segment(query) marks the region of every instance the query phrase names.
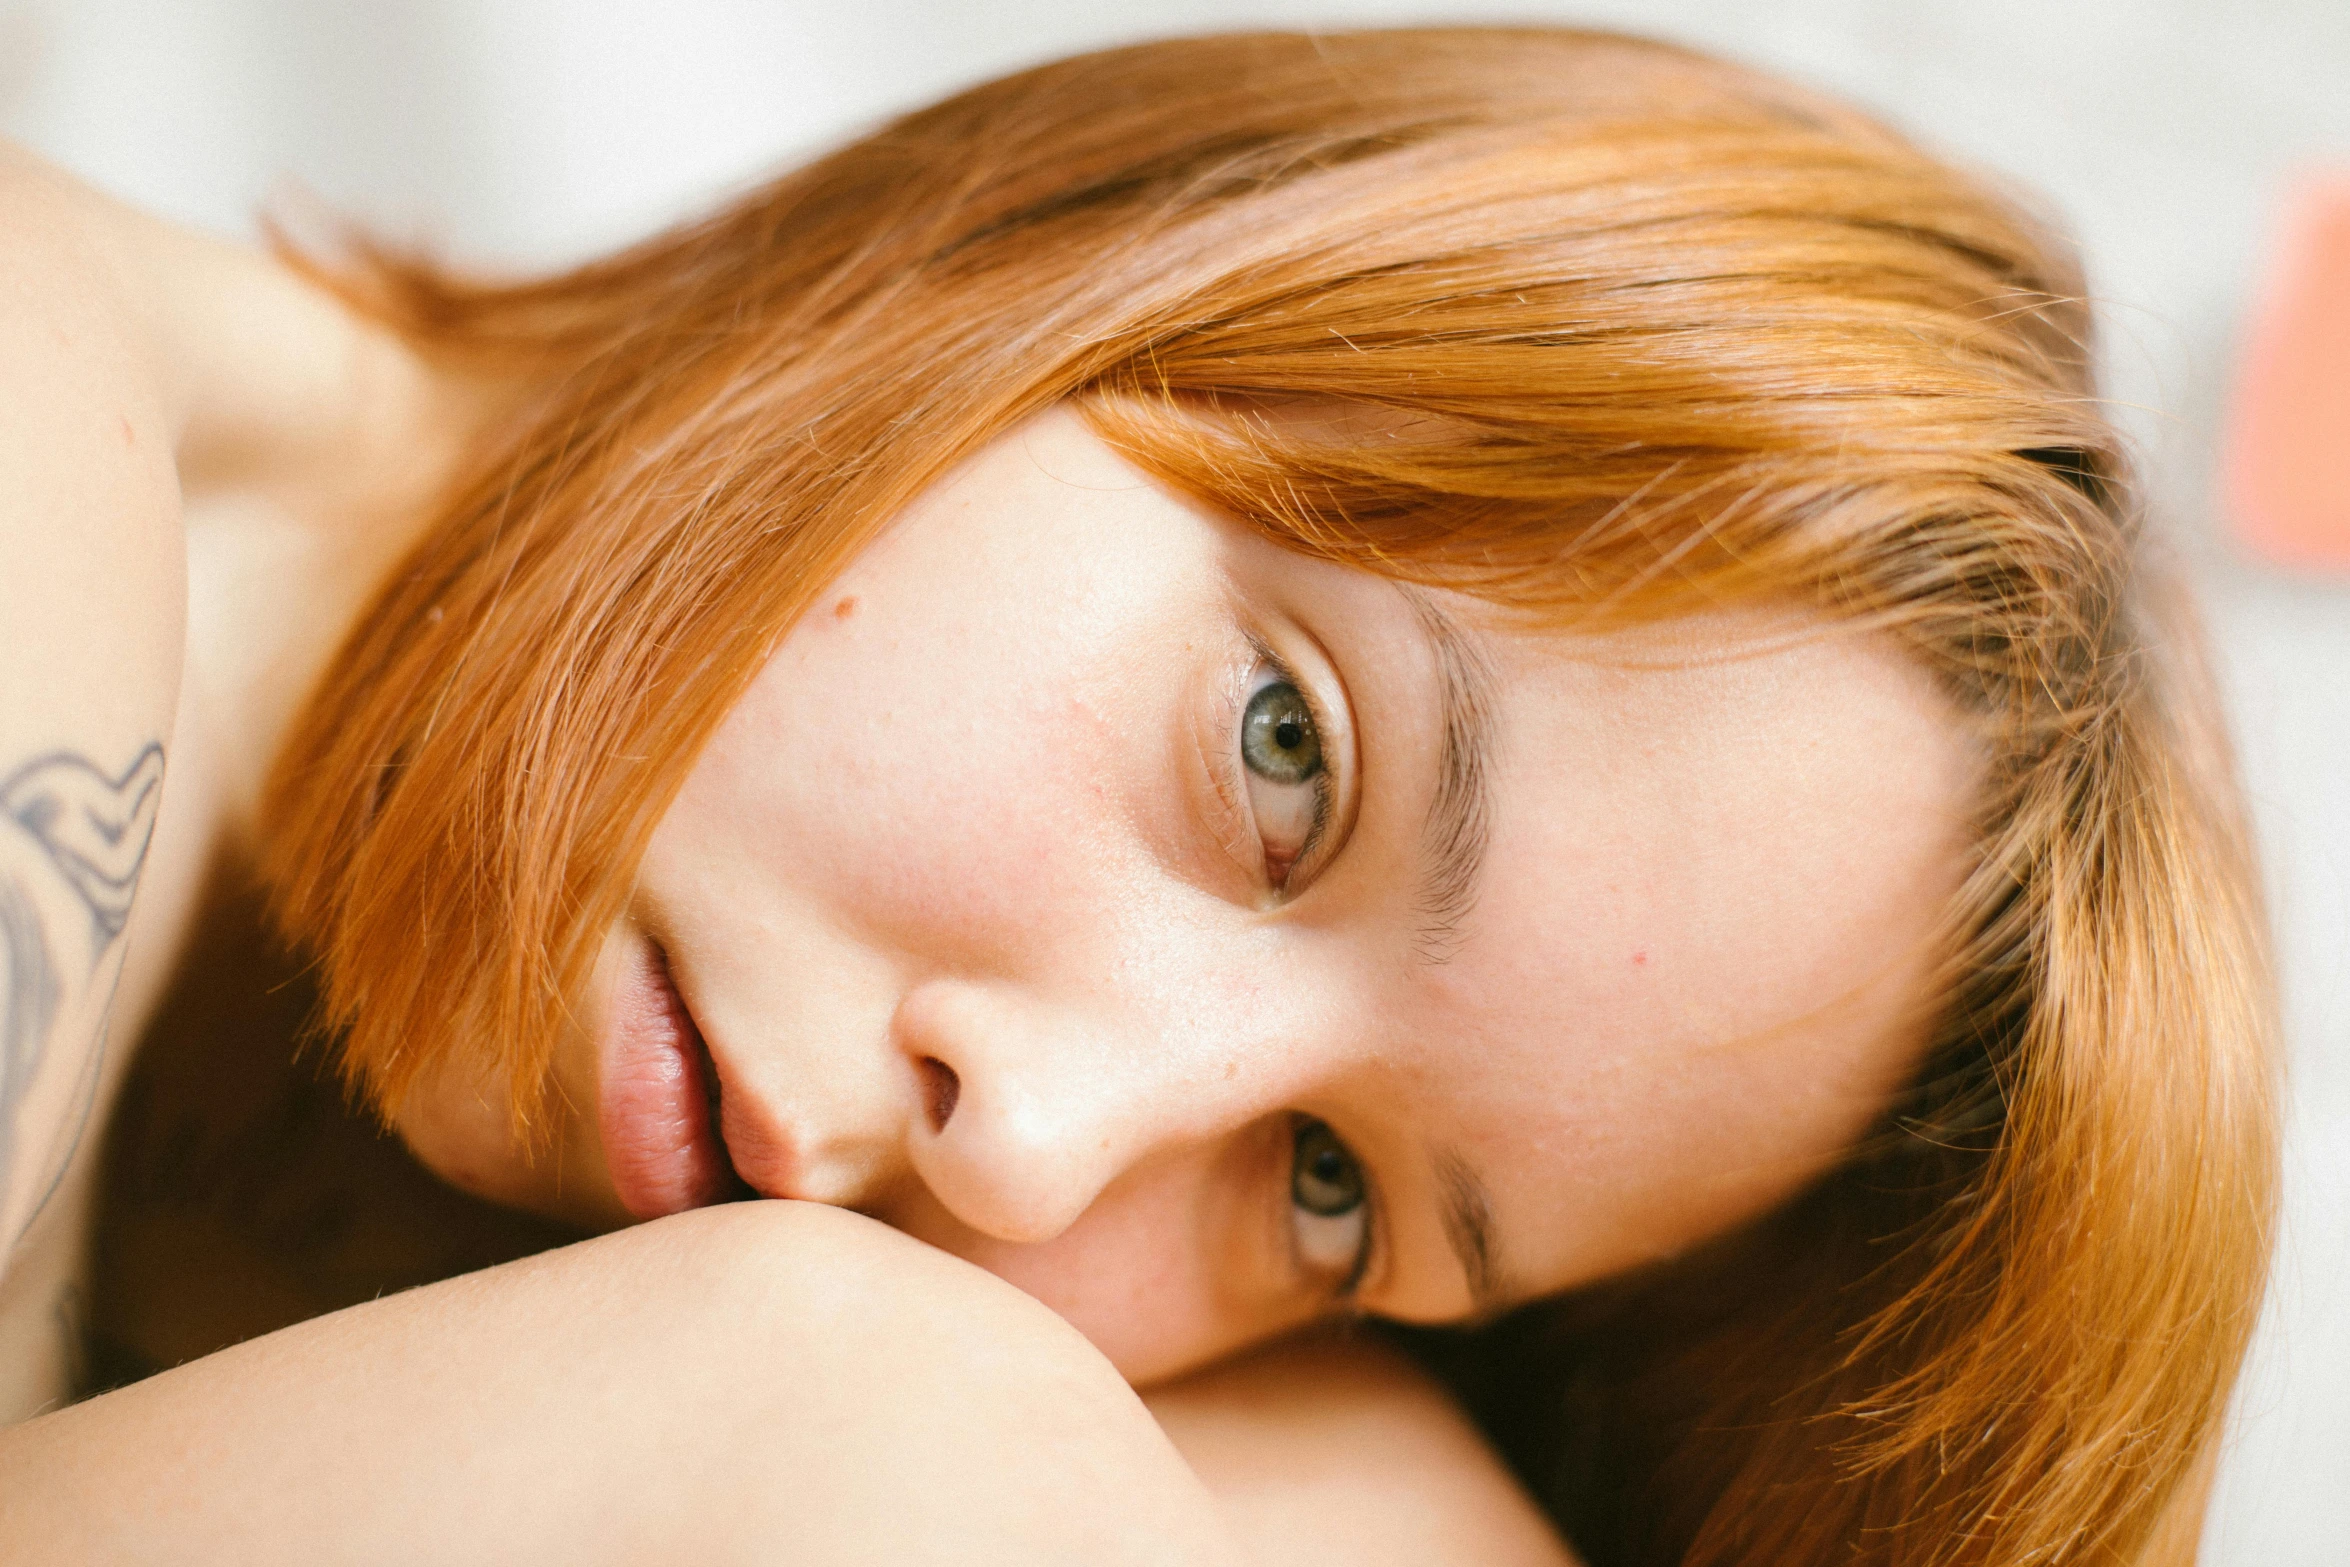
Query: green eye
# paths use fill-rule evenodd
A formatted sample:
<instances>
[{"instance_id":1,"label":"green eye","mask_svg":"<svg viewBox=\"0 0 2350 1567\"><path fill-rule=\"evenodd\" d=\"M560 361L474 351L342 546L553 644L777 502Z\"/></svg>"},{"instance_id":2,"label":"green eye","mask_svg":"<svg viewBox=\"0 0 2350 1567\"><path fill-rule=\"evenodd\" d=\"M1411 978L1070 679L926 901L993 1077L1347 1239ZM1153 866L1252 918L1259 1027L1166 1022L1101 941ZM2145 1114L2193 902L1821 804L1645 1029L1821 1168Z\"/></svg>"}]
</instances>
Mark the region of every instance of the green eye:
<instances>
[{"instance_id":1,"label":"green eye","mask_svg":"<svg viewBox=\"0 0 2350 1567\"><path fill-rule=\"evenodd\" d=\"M1291 1185L1291 1199L1296 1208L1320 1218L1340 1218L1360 1208L1365 1200L1365 1181L1360 1165L1327 1125L1317 1120L1301 1119L1294 1134Z\"/></svg>"},{"instance_id":2,"label":"green eye","mask_svg":"<svg viewBox=\"0 0 2350 1567\"><path fill-rule=\"evenodd\" d=\"M1320 863L1315 852L1334 799L1333 779L1316 710L1295 679L1270 653L1260 649L1260 659L1251 672L1237 716L1235 781L1241 784L1248 818L1260 843L1266 887L1278 897L1294 891L1292 873L1304 862Z\"/></svg>"},{"instance_id":3,"label":"green eye","mask_svg":"<svg viewBox=\"0 0 2350 1567\"><path fill-rule=\"evenodd\" d=\"M1323 769L1321 742L1309 705L1296 687L1283 680L1263 686L1249 699L1242 717L1241 754L1249 771L1277 785L1302 784L1318 775Z\"/></svg>"}]
</instances>

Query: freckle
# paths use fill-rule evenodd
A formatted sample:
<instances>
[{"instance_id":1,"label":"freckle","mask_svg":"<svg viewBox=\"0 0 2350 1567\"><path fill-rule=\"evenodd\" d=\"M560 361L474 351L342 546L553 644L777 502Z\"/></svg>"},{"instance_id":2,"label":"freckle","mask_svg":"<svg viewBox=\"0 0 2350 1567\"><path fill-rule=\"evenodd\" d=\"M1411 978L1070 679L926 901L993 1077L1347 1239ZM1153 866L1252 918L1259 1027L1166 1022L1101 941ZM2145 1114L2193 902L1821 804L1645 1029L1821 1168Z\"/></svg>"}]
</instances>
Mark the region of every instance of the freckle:
<instances>
[{"instance_id":1,"label":"freckle","mask_svg":"<svg viewBox=\"0 0 2350 1567\"><path fill-rule=\"evenodd\" d=\"M1223 1071L1223 1077L1228 1081L1237 1075L1237 1061L1227 1061Z\"/></svg>"},{"instance_id":2,"label":"freckle","mask_svg":"<svg viewBox=\"0 0 2350 1567\"><path fill-rule=\"evenodd\" d=\"M845 621L856 613L860 603L856 596L850 595L839 599L831 610L835 620Z\"/></svg>"},{"instance_id":3,"label":"freckle","mask_svg":"<svg viewBox=\"0 0 2350 1567\"><path fill-rule=\"evenodd\" d=\"M1649 956L1646 950L1636 950L1632 955L1632 962L1635 967L1647 966Z\"/></svg>"}]
</instances>

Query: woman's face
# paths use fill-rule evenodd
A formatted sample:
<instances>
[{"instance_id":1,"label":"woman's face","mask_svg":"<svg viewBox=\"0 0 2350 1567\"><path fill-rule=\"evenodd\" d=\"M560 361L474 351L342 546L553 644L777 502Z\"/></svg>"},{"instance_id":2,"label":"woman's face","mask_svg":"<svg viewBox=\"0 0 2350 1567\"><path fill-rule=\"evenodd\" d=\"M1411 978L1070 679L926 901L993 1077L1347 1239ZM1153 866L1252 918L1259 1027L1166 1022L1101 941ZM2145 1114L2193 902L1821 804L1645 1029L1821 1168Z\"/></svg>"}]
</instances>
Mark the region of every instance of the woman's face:
<instances>
[{"instance_id":1,"label":"woman's face","mask_svg":"<svg viewBox=\"0 0 2350 1567\"><path fill-rule=\"evenodd\" d=\"M1754 610L1575 640L1505 629L1476 603L1303 558L1155 486L1063 410L1009 434L926 494L795 629L711 742L653 838L628 912L605 942L591 1021L558 1057L559 1158L527 1160L473 1086L444 1080L402 1125L422 1154L456 1181L508 1201L619 1224L751 1190L856 1208L997 1272L1059 1309L1138 1382L1174 1373L1314 1318L1357 1309L1417 1322L1462 1319L1663 1257L1760 1213L1822 1171L1870 1122L1921 1055L1937 918L1960 881L1973 774L1968 751L1924 676L1883 643L1794 614Z\"/></svg>"}]
</instances>

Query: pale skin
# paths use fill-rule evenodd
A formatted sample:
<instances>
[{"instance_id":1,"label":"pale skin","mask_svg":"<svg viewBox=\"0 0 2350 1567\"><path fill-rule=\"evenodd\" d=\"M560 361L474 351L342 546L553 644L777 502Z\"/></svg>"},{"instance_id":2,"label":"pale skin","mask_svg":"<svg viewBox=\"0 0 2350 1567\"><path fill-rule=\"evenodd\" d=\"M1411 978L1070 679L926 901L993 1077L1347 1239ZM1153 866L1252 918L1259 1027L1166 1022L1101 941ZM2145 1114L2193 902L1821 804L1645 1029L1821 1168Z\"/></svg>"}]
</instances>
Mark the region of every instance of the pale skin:
<instances>
[{"instance_id":1,"label":"pale skin","mask_svg":"<svg viewBox=\"0 0 2350 1567\"><path fill-rule=\"evenodd\" d=\"M1565 1552L1444 1396L1399 1360L1313 1330L1355 1314L1457 1322L1665 1257L1765 1212L1834 1162L1914 1066L1928 1025L1935 929L1962 870L1971 758L1931 686L1889 646L1768 606L1594 638L1531 632L1472 602L1305 560L1154 484L1062 409L1006 434L926 494L795 626L703 755L656 834L557 1072L556 1155L533 1158L512 1139L502 1089L457 1057L402 1109L398 1129L425 1164L467 1190L617 1234L296 1327L0 1434L0 1536L48 1542L46 1559L361 1560L394 1529L419 1560L867 1559L1244 1560L1339 1550L1355 1561L1560 1563ZM65 1391L51 1303L75 1278L100 1126L121 1065L188 930L204 865L247 850L262 773L303 692L410 536L480 402L267 261L153 225L20 158L0 167L10 419L0 431L0 523L16 565L0 584L0 775L54 753L85 757L111 811L150 744L168 760L127 930L109 937L34 826L1 865L41 913L56 981L35 1068L12 1079L0 1328L11 1419L34 1415ZM660 951L723 1079L725 1144L758 1200L635 1223L597 1111L629 981ZM1271 685L1293 688L1319 757L1309 776L1264 776L1237 733ZM307 1500L257 1517L251 1494Z\"/></svg>"}]
</instances>

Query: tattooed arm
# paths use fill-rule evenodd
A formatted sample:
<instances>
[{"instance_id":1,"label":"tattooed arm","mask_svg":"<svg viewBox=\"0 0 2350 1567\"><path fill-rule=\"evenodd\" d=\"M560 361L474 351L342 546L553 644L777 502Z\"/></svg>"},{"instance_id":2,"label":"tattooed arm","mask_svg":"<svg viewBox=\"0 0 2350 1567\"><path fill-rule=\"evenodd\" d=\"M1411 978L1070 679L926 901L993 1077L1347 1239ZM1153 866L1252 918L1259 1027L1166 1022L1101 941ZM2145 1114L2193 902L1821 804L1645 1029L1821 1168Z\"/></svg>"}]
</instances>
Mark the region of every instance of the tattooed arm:
<instances>
[{"instance_id":1,"label":"tattooed arm","mask_svg":"<svg viewBox=\"0 0 2350 1567\"><path fill-rule=\"evenodd\" d=\"M40 1215L85 1134L106 1045L106 1016L120 969L120 944L154 832L163 775L163 748L151 742L115 776L76 753L58 753L36 759L0 783L0 1236L10 1248ZM44 1071L53 1037L83 1045L70 1072Z\"/></svg>"},{"instance_id":2,"label":"tattooed arm","mask_svg":"<svg viewBox=\"0 0 2350 1567\"><path fill-rule=\"evenodd\" d=\"M55 1327L80 1275L83 1219L108 1076L107 1019L130 951L164 945L142 936L133 917L156 832L166 746L173 745L185 646L187 564L167 403L138 319L113 287L110 259L88 241L43 179L0 154L0 1423L23 1416L66 1392L68 1347ZM116 1030L136 1029L147 966L141 963L118 1002Z\"/></svg>"}]
</instances>

